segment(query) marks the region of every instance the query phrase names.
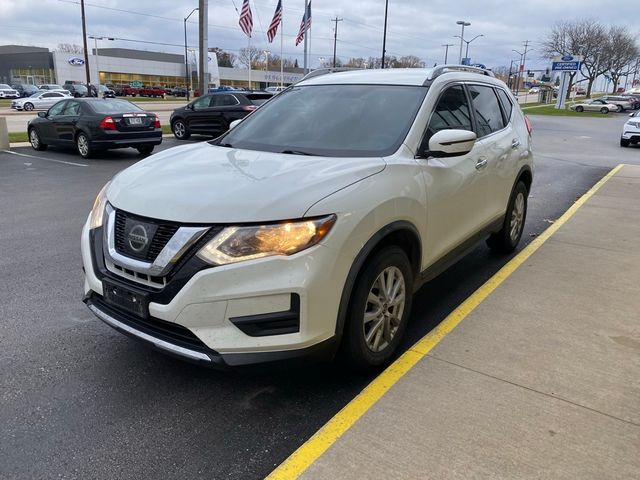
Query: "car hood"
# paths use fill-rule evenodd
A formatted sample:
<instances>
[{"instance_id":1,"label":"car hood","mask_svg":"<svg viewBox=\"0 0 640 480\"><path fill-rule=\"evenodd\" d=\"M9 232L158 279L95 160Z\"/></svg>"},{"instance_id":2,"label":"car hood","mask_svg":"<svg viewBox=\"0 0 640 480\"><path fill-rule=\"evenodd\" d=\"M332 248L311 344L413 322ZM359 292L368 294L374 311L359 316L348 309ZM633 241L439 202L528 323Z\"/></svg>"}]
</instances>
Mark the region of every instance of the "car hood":
<instances>
[{"instance_id":1,"label":"car hood","mask_svg":"<svg viewBox=\"0 0 640 480\"><path fill-rule=\"evenodd\" d=\"M117 208L146 217L186 223L240 223L300 218L317 201L345 187L382 171L387 164L380 158L336 158L292 155L217 147L205 142L168 149L141 161L118 174L107 188L107 200Z\"/></svg>"}]
</instances>

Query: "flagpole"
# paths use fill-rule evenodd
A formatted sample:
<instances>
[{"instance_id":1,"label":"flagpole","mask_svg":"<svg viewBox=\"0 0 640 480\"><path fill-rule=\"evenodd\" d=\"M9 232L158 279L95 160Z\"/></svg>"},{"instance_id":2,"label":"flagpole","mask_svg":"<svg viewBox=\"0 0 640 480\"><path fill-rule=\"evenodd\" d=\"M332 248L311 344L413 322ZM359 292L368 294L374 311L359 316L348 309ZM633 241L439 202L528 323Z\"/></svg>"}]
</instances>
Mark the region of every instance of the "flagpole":
<instances>
[{"instance_id":1,"label":"flagpole","mask_svg":"<svg viewBox=\"0 0 640 480\"><path fill-rule=\"evenodd\" d=\"M303 24L304 40L304 74L306 75L308 72L308 42L306 28L306 20L307 22L306 16L308 9L308 0L305 0L305 5L303 18L304 26Z\"/></svg>"},{"instance_id":2,"label":"flagpole","mask_svg":"<svg viewBox=\"0 0 640 480\"><path fill-rule=\"evenodd\" d=\"M251 60L251 35L249 35L248 40L248 48L249 68L249 77L248 81L249 85L249 90L251 90L251 75L252 71Z\"/></svg>"},{"instance_id":3,"label":"flagpole","mask_svg":"<svg viewBox=\"0 0 640 480\"><path fill-rule=\"evenodd\" d=\"M284 18L283 11L283 7L281 13L280 28L281 36L280 62L281 78L280 82L280 86L283 87L283 76L284 78L283 71L283 16Z\"/></svg>"}]
</instances>

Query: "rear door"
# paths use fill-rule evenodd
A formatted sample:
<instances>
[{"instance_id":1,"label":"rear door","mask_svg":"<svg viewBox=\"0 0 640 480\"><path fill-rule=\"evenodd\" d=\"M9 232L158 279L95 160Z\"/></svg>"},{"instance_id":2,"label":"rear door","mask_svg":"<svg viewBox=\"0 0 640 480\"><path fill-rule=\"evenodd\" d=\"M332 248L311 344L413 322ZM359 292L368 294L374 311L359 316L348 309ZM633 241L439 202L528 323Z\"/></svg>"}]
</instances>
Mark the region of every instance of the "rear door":
<instances>
[{"instance_id":1,"label":"rear door","mask_svg":"<svg viewBox=\"0 0 640 480\"><path fill-rule=\"evenodd\" d=\"M483 168L478 169L478 174L484 177L487 185L487 197L478 213L479 217L485 225L503 215L506 209L510 188L515 176L513 170L517 164L513 156L514 151L512 147L514 140L519 141L513 130L512 124L506 121L499 98L494 86L486 84L469 84L467 86L472 102L476 126L477 142L482 149L482 157L486 163Z\"/></svg>"},{"instance_id":2,"label":"rear door","mask_svg":"<svg viewBox=\"0 0 640 480\"><path fill-rule=\"evenodd\" d=\"M192 110L187 116L188 127L191 132L213 135L215 130L214 126L220 123L220 111L214 106L217 102L216 97L218 95L205 95L194 102Z\"/></svg>"},{"instance_id":3,"label":"rear door","mask_svg":"<svg viewBox=\"0 0 640 480\"><path fill-rule=\"evenodd\" d=\"M220 135L229 129L229 124L235 120L246 116L247 112L243 110L244 106L240 102L236 96L229 94L217 94L212 97L211 108L212 106L212 114L211 119L212 121L210 133L215 136Z\"/></svg>"},{"instance_id":4,"label":"rear door","mask_svg":"<svg viewBox=\"0 0 640 480\"><path fill-rule=\"evenodd\" d=\"M62 99L69 98L61 93L57 92L47 92L40 97L38 107L44 109L48 109L58 102Z\"/></svg>"}]
</instances>

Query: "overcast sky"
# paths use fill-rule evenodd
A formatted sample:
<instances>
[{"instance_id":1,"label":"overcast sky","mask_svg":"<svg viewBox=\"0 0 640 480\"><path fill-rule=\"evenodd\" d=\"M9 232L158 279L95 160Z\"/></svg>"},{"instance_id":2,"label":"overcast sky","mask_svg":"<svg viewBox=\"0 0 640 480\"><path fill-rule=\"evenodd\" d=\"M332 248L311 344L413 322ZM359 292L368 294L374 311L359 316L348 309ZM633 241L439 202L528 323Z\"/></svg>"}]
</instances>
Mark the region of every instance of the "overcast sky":
<instances>
[{"instance_id":1,"label":"overcast sky","mask_svg":"<svg viewBox=\"0 0 640 480\"><path fill-rule=\"evenodd\" d=\"M464 19L472 24L465 31L465 39L469 40L477 35L484 35L470 44L470 56L473 62L483 63L490 67L509 65L510 61L519 58L511 49L522 51L524 41L529 40L532 51L527 57L528 68L543 68L547 63L540 58L539 43L554 22L561 19L570 20L585 17L598 18L602 23L628 26L634 34L637 30L637 15L621 14L623 5L633 6L632 0L620 0L613 9L611 4L598 0L539 0L528 2L496 0L389 0L387 55L414 55L425 61L428 66L444 62L444 44L455 44L449 51L449 59L458 60L460 27L455 22ZM198 4L196 0L181 1L171 0L86 0L87 30L89 34L180 45L184 44L183 19ZM345 19L338 26L337 56L345 62L352 57L381 57L385 0L313 0L310 59L311 66L318 66L319 57L331 58L333 53L333 17ZM0 44L21 44L55 48L58 43L82 43L79 0L0 0ZM247 38L238 27L238 12L243 0L214 0L209 3L209 47L219 47L237 54L239 49L247 46ZM303 47L294 45L304 8L304 0L283 0L284 14L284 57L297 57L302 66ZM252 44L280 54L280 35L272 44L267 44L266 32L278 0L251 0L254 22ZM120 47L179 53L183 51L179 46L164 46L124 41L102 41L98 47ZM197 46L197 12L188 23L189 45Z\"/></svg>"}]
</instances>

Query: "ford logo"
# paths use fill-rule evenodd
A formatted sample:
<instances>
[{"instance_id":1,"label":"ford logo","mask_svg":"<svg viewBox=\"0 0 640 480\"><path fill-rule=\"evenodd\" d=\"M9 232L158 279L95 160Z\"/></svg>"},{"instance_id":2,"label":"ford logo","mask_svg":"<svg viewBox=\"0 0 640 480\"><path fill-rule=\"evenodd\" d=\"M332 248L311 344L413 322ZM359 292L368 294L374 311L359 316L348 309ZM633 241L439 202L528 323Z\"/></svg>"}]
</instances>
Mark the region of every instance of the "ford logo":
<instances>
[{"instance_id":1,"label":"ford logo","mask_svg":"<svg viewBox=\"0 0 640 480\"><path fill-rule=\"evenodd\" d=\"M572 61L574 57L571 55L567 54L567 55L562 56L561 60L567 62Z\"/></svg>"},{"instance_id":2,"label":"ford logo","mask_svg":"<svg viewBox=\"0 0 640 480\"><path fill-rule=\"evenodd\" d=\"M73 57L75 58L70 58L68 61L68 63L74 66L83 66L85 63L84 59L77 57Z\"/></svg>"},{"instance_id":3,"label":"ford logo","mask_svg":"<svg viewBox=\"0 0 640 480\"><path fill-rule=\"evenodd\" d=\"M128 243L132 250L138 253L145 249L148 243L148 237L147 233L145 229L142 225L138 224L133 227L130 231L127 237Z\"/></svg>"}]
</instances>

